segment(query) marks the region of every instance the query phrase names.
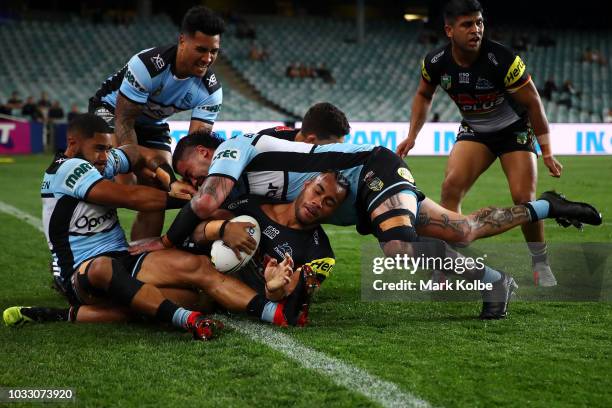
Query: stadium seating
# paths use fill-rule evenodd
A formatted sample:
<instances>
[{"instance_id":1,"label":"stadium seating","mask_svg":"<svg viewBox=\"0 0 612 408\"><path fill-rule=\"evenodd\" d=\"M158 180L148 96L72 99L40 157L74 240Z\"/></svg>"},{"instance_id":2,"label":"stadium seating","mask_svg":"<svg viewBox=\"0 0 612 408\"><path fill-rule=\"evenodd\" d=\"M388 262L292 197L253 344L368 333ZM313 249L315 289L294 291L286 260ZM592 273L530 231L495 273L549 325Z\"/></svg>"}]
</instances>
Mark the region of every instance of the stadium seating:
<instances>
[{"instance_id":1,"label":"stadium seating","mask_svg":"<svg viewBox=\"0 0 612 408\"><path fill-rule=\"evenodd\" d=\"M235 69L265 98L299 117L316 101L330 101L345 111L351 121L407 121L410 111L410 103L420 77L419 63L425 52L436 46L420 44L417 40L422 32L421 25L398 22L367 21L365 43L355 43L356 31L354 21L317 18L288 19L283 17L253 16L248 19L257 32L257 44L266 48L270 58L265 61L253 61L248 58L251 40L237 38L231 25L223 39L222 52ZM0 25L0 41L5 45L0 63L0 100L6 100L13 90L19 91L22 97L33 95L36 99L42 91L47 91L51 99L59 99L65 109L75 102L84 111L88 99L106 77L125 64L129 56L142 49L175 41L177 29L167 17L157 16L127 25L94 24L77 19L69 22L11 22ZM506 44L515 33L533 38L542 32L555 39L557 45L548 48L533 46L521 53L539 89L547 79L553 76L559 86L569 79L582 94L570 96L571 108L562 100L568 97L561 92L555 92L550 100L543 100L550 122L600 122L604 111L612 106L612 67L580 62L580 56L587 47L599 50L606 56L612 56L612 37L610 33L563 31L559 30L537 31L533 29L520 30L511 27L503 29ZM286 115L263 106L224 85L224 105L219 120L287 120ZM312 67L324 63L331 71L336 83L327 83L319 78L288 78L284 72L290 63L302 63ZM438 113L440 121L459 121L459 113L450 99L439 94L434 100L431 113ZM177 118L187 119L190 113L182 113Z\"/></svg>"}]
</instances>

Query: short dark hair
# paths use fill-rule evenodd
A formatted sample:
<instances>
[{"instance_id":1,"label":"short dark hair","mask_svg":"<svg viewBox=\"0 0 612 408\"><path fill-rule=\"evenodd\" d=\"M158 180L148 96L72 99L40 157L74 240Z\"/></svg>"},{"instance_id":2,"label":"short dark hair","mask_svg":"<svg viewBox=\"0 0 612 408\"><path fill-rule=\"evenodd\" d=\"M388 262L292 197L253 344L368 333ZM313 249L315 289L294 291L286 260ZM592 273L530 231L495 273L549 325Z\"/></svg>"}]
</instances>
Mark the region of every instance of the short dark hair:
<instances>
[{"instance_id":1,"label":"short dark hair","mask_svg":"<svg viewBox=\"0 0 612 408\"><path fill-rule=\"evenodd\" d=\"M478 0L451 0L445 5L443 14L445 23L449 24L453 24L457 17L471 14L479 12L483 13L483 9L481 5Z\"/></svg>"},{"instance_id":2,"label":"short dark hair","mask_svg":"<svg viewBox=\"0 0 612 408\"><path fill-rule=\"evenodd\" d=\"M181 28L181 32L185 34L193 35L198 31L210 36L219 35L225 32L225 21L210 9L203 6L195 6L188 10L183 18Z\"/></svg>"},{"instance_id":3,"label":"short dark hair","mask_svg":"<svg viewBox=\"0 0 612 408\"><path fill-rule=\"evenodd\" d=\"M350 126L344 113L338 108L330 103L325 102L318 103L309 108L304 117L302 122L301 133L304 135L315 134L318 140L327 140L334 136L342 137L346 135L350 132Z\"/></svg>"},{"instance_id":4,"label":"short dark hair","mask_svg":"<svg viewBox=\"0 0 612 408\"><path fill-rule=\"evenodd\" d=\"M181 139L179 141L174 150L172 161L172 165L176 173L177 171L177 165L178 161L182 160L187 151L199 145L212 149L216 149L224 140L218 135L216 133L205 130L199 130L189 134Z\"/></svg>"},{"instance_id":5,"label":"short dark hair","mask_svg":"<svg viewBox=\"0 0 612 408\"><path fill-rule=\"evenodd\" d=\"M77 133L81 136L86 139L92 138L95 133L114 133L105 120L94 114L86 113L76 115L69 123L67 130L68 134Z\"/></svg>"}]
</instances>

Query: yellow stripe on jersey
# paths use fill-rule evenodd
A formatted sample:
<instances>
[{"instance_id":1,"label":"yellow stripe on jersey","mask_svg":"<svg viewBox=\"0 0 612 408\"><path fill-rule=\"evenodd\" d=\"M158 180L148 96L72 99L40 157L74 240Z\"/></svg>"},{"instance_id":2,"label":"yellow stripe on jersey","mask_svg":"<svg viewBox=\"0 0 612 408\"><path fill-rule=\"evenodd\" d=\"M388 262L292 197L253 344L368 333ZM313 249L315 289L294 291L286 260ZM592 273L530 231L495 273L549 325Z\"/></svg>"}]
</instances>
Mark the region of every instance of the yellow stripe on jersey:
<instances>
[{"instance_id":1,"label":"yellow stripe on jersey","mask_svg":"<svg viewBox=\"0 0 612 408\"><path fill-rule=\"evenodd\" d=\"M328 258L323 258L314 260L305 264L310 266L315 273L320 274L328 278L332 271L335 265L335 259L327 257Z\"/></svg>"},{"instance_id":2,"label":"yellow stripe on jersey","mask_svg":"<svg viewBox=\"0 0 612 408\"><path fill-rule=\"evenodd\" d=\"M515 60L510 67L505 77L504 83L506 88L510 87L513 84L521 78L525 71L526 67L524 63L520 57L516 56Z\"/></svg>"},{"instance_id":3,"label":"yellow stripe on jersey","mask_svg":"<svg viewBox=\"0 0 612 408\"><path fill-rule=\"evenodd\" d=\"M425 80L429 82L431 82L431 78L426 69L425 66L424 60L422 60L422 65L421 69L422 75Z\"/></svg>"}]
</instances>

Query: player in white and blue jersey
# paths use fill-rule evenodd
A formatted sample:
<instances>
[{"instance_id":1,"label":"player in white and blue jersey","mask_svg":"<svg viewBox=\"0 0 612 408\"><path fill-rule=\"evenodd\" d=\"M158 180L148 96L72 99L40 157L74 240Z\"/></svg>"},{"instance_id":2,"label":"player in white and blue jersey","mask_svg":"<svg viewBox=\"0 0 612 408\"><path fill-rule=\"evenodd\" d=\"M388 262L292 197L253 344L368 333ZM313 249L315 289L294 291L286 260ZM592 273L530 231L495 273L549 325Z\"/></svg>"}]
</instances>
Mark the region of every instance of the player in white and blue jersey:
<instances>
[{"instance_id":1,"label":"player in white and blue jersey","mask_svg":"<svg viewBox=\"0 0 612 408\"><path fill-rule=\"evenodd\" d=\"M226 28L222 19L205 7L194 7L185 14L177 43L143 50L132 57L124 67L106 80L90 100L89 111L103 118L114 129L118 146L130 143L153 149L157 152L157 161L167 167L168 173L173 176L170 167L171 157L170 153L171 139L167 118L179 111L191 110L190 132L202 129L211 130L222 104L222 87L211 68L215 61L220 47L220 36ZM139 239L160 234L163 223L163 213L139 213L132 229L131 239ZM156 186L156 182L140 176L137 183Z\"/></svg>"},{"instance_id":2,"label":"player in white and blue jersey","mask_svg":"<svg viewBox=\"0 0 612 408\"><path fill-rule=\"evenodd\" d=\"M210 293L213 298L229 310L240 311L262 318L265 308L275 305L238 280L222 275L214 269L208 259L173 249L152 254L130 255L127 251L127 243L117 217L116 208L122 207L137 210L148 211L181 207L186 201L170 195L190 189L181 188L181 182L175 183L171 193L145 186L117 184L112 180L115 175L128 172L146 163L135 145L125 145L118 149L112 149L110 130L104 120L92 114L78 115L69 125L66 152L57 156L45 174L41 188L44 230L56 267L55 280L72 306L77 307L84 304L114 307L120 306L191 331L196 339L210 339L218 327L218 323L195 312L182 308L165 297L157 287L194 288ZM20 306L5 310L4 319L12 323L26 321ZM287 273L285 265L271 266L273 275Z\"/></svg>"}]
</instances>

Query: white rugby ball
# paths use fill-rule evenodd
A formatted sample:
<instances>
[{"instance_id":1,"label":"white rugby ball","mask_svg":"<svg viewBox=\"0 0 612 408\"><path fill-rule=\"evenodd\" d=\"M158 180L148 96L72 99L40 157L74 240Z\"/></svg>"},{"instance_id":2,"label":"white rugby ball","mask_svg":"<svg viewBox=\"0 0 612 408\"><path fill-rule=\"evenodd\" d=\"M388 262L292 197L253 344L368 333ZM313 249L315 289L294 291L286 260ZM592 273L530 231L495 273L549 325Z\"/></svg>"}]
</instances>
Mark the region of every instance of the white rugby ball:
<instances>
[{"instance_id":1,"label":"white rugby ball","mask_svg":"<svg viewBox=\"0 0 612 408\"><path fill-rule=\"evenodd\" d=\"M223 273L231 273L240 270L245 264L249 262L255 252L255 251L250 255L240 250L241 259L239 260L236 256L233 250L224 243L223 240L218 240L213 243L211 251L211 260L217 270ZM248 228L248 233L256 240L256 250L260 242L261 232L259 224L253 217L246 215L241 215L230 220L230 222L250 222L256 226L253 228Z\"/></svg>"}]
</instances>

